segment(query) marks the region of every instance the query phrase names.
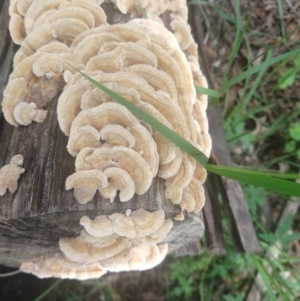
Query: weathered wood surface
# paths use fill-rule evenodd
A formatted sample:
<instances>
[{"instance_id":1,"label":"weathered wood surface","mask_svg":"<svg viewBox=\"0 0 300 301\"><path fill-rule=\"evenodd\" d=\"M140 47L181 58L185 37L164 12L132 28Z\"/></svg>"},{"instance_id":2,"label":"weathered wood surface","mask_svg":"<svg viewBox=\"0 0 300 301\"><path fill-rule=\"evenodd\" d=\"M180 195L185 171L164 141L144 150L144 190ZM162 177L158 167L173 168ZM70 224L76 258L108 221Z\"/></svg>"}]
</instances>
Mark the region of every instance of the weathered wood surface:
<instances>
[{"instance_id":1,"label":"weathered wood surface","mask_svg":"<svg viewBox=\"0 0 300 301\"><path fill-rule=\"evenodd\" d=\"M227 213L230 221L230 228L233 240L238 250L251 253L260 251L260 247L256 235L245 198L242 191L240 184L236 181L210 174L206 184L206 188L210 185L215 188L212 190L206 189L207 199L203 210L206 229L212 229L206 232L208 247L211 251L221 255L225 252L224 240L222 236L222 228L220 218L220 210ZM224 130L219 104L209 106L207 113L209 121L210 134L212 138L213 144L211 156L211 161L216 164L220 165L229 166L232 164L230 153L226 143ZM212 79L211 81L209 62L206 56L203 43L203 32L200 8L194 5L190 7L190 22L193 29L195 39L198 44L200 57L200 65L204 74L208 81L210 87L214 89ZM223 208L220 207L215 191L221 192L223 200Z\"/></svg>"},{"instance_id":2,"label":"weathered wood surface","mask_svg":"<svg viewBox=\"0 0 300 301\"><path fill-rule=\"evenodd\" d=\"M0 111L0 166L8 164L13 155L21 154L25 157L23 167L27 170L20 176L18 189L14 194L8 193L0 198L0 264L11 266L19 266L23 261L58 250L58 241L60 237L68 237L77 236L82 228L78 221L84 214L92 218L101 214L110 214L114 212L123 212L127 209L135 210L141 207L150 211L157 210L161 208L165 211L166 217L171 218L180 212L179 207L166 200L164 194L164 183L162 179L155 178L151 187L147 193L141 196L135 195L131 201L122 203L117 200L111 204L108 200L104 200L98 195L86 205L80 205L75 199L72 191L66 191L64 186L66 177L75 171L74 158L69 155L66 148L68 138L60 130L57 121L56 108L57 98L48 105L48 115L45 121L41 124L34 123L27 127L16 128L8 124ZM179 255L197 253L199 249L185 247L197 243L204 230L201 212L188 216L184 222L175 222L172 231L166 240L169 244L170 253L175 253ZM0 102L11 70L13 56L18 47L14 45L10 38L8 27L9 18L8 11L9 0L6 0L0 4L1 13L0 18ZM109 23L122 23L126 21L126 16L116 13L111 5L106 4L105 8Z\"/></svg>"}]
</instances>

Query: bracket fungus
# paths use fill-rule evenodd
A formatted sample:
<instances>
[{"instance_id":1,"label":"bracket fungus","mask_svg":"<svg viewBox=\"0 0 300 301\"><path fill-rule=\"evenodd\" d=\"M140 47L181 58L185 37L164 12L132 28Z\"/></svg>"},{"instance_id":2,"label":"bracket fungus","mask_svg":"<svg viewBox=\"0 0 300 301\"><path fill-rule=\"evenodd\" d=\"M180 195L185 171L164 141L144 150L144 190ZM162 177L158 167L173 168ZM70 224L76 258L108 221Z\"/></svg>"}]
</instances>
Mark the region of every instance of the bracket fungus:
<instances>
[{"instance_id":1,"label":"bracket fungus","mask_svg":"<svg viewBox=\"0 0 300 301\"><path fill-rule=\"evenodd\" d=\"M17 189L18 185L18 180L21 174L24 173L25 169L20 167L20 165L23 165L23 156L21 155L15 155L11 160L9 164L4 166L0 169L0 196L3 196L6 192L8 189L10 193L14 193Z\"/></svg>"},{"instance_id":2,"label":"bracket fungus","mask_svg":"<svg viewBox=\"0 0 300 301\"><path fill-rule=\"evenodd\" d=\"M30 0L12 0L9 10L11 17L10 29L13 41L21 46L14 59L14 69L4 92L3 111L7 121L14 126L29 125L32 121L43 122L47 115L47 103L58 94L57 116L60 129L68 138L67 150L75 159L75 172L66 179L65 186L67 190L74 189L74 197L79 203L84 205L91 201L98 191L102 197L113 203L116 199L127 203L135 194L142 195L147 192L156 176L165 179L165 197L182 210L173 220L184 220L186 213L199 212L204 205L204 191L202 185L206 178L206 171L204 167L113 99L98 89L68 66L72 65L115 92L165 125L190 142L208 156L211 150L211 141L206 114L207 96L196 93L194 84L208 87L198 62L197 46L192 37L190 27L187 23L187 11L186 0L116 0L112 1L122 13L138 17L146 13L151 19L134 19L125 24L108 25L104 11L101 7L103 0L54 0L50 1ZM168 245L163 242L173 225L172 219L166 219L163 209L151 212L141 209L134 211L127 209L125 213L116 213L98 216L92 220L87 216L80 218L80 225L84 228L79 236L72 238L60 238L59 243L60 252L21 264L22 271L34 274L41 278L52 277L83 279L99 277L109 271L124 271L149 269L160 263L168 253ZM0 195L8 189L13 193L17 187L16 181L24 170L14 160L0 171ZM159 16L167 11L170 17L170 31L165 28ZM2 176L11 165L12 181Z\"/></svg>"},{"instance_id":3,"label":"bracket fungus","mask_svg":"<svg viewBox=\"0 0 300 301\"><path fill-rule=\"evenodd\" d=\"M173 225L172 221L165 218L163 210L149 212L143 209L133 211L130 215L117 213L108 216L101 215L92 220L85 216L81 218L80 222L84 227L80 235L74 238L61 238L59 241L60 252L52 255L46 256L36 261L23 263L20 268L24 272L34 274L40 278L55 277L85 280L86 279L97 278L110 271L113 272L150 269L157 265L164 259L167 254L168 248L167 244L160 244L170 231Z\"/></svg>"}]
</instances>

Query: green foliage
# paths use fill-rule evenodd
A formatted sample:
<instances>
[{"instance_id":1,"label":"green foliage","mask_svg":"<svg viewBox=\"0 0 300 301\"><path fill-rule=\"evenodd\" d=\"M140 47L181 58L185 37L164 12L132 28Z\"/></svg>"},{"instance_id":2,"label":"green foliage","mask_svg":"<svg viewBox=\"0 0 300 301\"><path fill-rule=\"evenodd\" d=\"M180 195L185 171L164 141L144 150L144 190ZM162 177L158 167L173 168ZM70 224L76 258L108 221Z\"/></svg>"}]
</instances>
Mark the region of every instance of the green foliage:
<instances>
[{"instance_id":1,"label":"green foliage","mask_svg":"<svg viewBox=\"0 0 300 301\"><path fill-rule=\"evenodd\" d=\"M169 291L168 295L168 299L173 300L173 298L183 298L183 300L190 300L196 290L194 280L193 274L195 270L199 269L203 269L203 262L199 261L195 262L192 257L188 257L184 258L181 258L177 261L173 262L170 266L171 274L170 281L170 285L175 287Z\"/></svg>"},{"instance_id":2,"label":"green foliage","mask_svg":"<svg viewBox=\"0 0 300 301\"><path fill-rule=\"evenodd\" d=\"M251 76L257 73L263 69L271 66L283 60L292 58L296 55L300 55L300 48L298 48L272 58L268 59L265 61L259 64L249 68L245 71L238 75L225 82L223 85L219 90L219 92L223 92L230 88L231 87L239 83L244 80L246 80Z\"/></svg>"},{"instance_id":3,"label":"green foliage","mask_svg":"<svg viewBox=\"0 0 300 301\"><path fill-rule=\"evenodd\" d=\"M243 184L244 183L241 184L247 203L248 207L250 211L252 217L254 217L257 215L257 211L259 207L263 205L265 202L265 197L266 193L265 189L251 185Z\"/></svg>"},{"instance_id":4,"label":"green foliage","mask_svg":"<svg viewBox=\"0 0 300 301\"><path fill-rule=\"evenodd\" d=\"M57 287L60 283L61 285L61 280L59 279L57 280L47 289L40 295L36 298L35 297L34 301L39 301L41 300Z\"/></svg>"},{"instance_id":5,"label":"green foliage","mask_svg":"<svg viewBox=\"0 0 300 301\"><path fill-rule=\"evenodd\" d=\"M205 88L195 85L195 90L196 88L197 93L200 93L210 96L210 97L219 99L220 96L218 91L206 88Z\"/></svg>"},{"instance_id":6,"label":"green foliage","mask_svg":"<svg viewBox=\"0 0 300 301\"><path fill-rule=\"evenodd\" d=\"M300 54L298 54L294 59L293 66L288 68L280 74L279 78L278 79L278 87L281 89L285 89L290 86L293 85L298 75L298 73L300 70Z\"/></svg>"},{"instance_id":7,"label":"green foliage","mask_svg":"<svg viewBox=\"0 0 300 301\"><path fill-rule=\"evenodd\" d=\"M289 132L290 138L294 140L295 141L299 142L300 140L300 122L294 124L289 128Z\"/></svg>"},{"instance_id":8,"label":"green foliage","mask_svg":"<svg viewBox=\"0 0 300 301\"><path fill-rule=\"evenodd\" d=\"M229 252L226 256L219 257L219 256L209 254L207 251L203 251L202 254L197 257L188 257L180 258L173 262L170 266L171 275L169 284L168 295L168 300L191 300L190 296L186 293L194 290L194 299L201 291L199 300L232 300L229 298L240 298L240 294L231 293L225 286L226 282L233 290L237 289L235 279L236 277L240 277L247 270L249 270L248 259L248 254L237 254L233 252ZM214 291L214 285L220 285L218 294ZM235 301L240 299L231 299ZM175 297L179 299L172 299Z\"/></svg>"},{"instance_id":9,"label":"green foliage","mask_svg":"<svg viewBox=\"0 0 300 301\"><path fill-rule=\"evenodd\" d=\"M279 226L277 232L277 234L273 233L261 233L260 232L259 237L270 246L276 245L274 244L276 243L280 243L283 249L283 250L287 251L290 243L295 240L300 239L300 233L298 233L288 234L288 232L291 228L292 221L291 214L288 214L284 220Z\"/></svg>"},{"instance_id":10,"label":"green foliage","mask_svg":"<svg viewBox=\"0 0 300 301\"><path fill-rule=\"evenodd\" d=\"M250 132L245 131L245 125L246 125L245 121L241 120L236 121L234 117L233 118L229 124L226 129L226 134L225 132L227 143L228 141L228 146L231 148L235 145L237 141L239 141L244 145L245 149L249 151L251 147L256 140L256 136L254 135Z\"/></svg>"},{"instance_id":11,"label":"green foliage","mask_svg":"<svg viewBox=\"0 0 300 301\"><path fill-rule=\"evenodd\" d=\"M284 147L285 152L290 153L296 153L297 160L298 159L300 159L300 122L298 122L293 124L292 124L290 128L288 129L287 140Z\"/></svg>"},{"instance_id":12,"label":"green foliage","mask_svg":"<svg viewBox=\"0 0 300 301\"><path fill-rule=\"evenodd\" d=\"M209 5L211 4L207 1L203 0L192 0L188 2L188 5Z\"/></svg>"},{"instance_id":13,"label":"green foliage","mask_svg":"<svg viewBox=\"0 0 300 301\"><path fill-rule=\"evenodd\" d=\"M224 301L243 301L244 299L242 294L237 294L235 295L224 295L223 298Z\"/></svg>"}]
</instances>

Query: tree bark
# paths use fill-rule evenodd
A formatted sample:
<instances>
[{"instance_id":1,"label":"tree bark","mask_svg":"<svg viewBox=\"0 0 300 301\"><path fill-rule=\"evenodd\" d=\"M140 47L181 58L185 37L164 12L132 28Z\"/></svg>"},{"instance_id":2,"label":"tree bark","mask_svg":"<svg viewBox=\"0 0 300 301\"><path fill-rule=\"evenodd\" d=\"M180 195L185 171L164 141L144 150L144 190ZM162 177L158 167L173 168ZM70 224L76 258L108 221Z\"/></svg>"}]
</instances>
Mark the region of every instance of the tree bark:
<instances>
[{"instance_id":1,"label":"tree bark","mask_svg":"<svg viewBox=\"0 0 300 301\"><path fill-rule=\"evenodd\" d=\"M74 158L69 155L66 148L68 138L61 131L58 124L56 110L57 98L51 101L47 107L48 115L45 121L41 124L34 123L26 127L22 126L17 128L8 124L0 110L0 166L6 165L15 154L23 154L25 171L19 178L17 191L13 194L8 192L0 198L0 263L9 266L19 266L21 263L59 250L58 243L60 237L73 237L79 235L82 228L79 223L80 217L87 215L91 218L101 214L110 214L116 212L123 212L127 209L135 210L141 208L151 211L161 209L165 211L166 218L172 218L180 212L179 205L175 206L165 198L164 189L164 180L155 178L149 190L142 196L135 195L129 202L123 203L116 199L112 204L98 195L86 205L79 204L75 199L72 191L65 191L65 179L75 171ZM180 255L197 253L199 249L188 248L189 244L194 244L204 232L204 228L201 213L188 214L184 222L175 221L173 228L165 241L169 243L169 253ZM0 98L2 103L3 92L12 68L13 57L18 48L11 40L8 29L9 19L8 9L10 0L5 0L0 6L1 12L0 21ZM116 12L111 4L103 4L109 24L126 22L128 17Z\"/></svg>"}]
</instances>

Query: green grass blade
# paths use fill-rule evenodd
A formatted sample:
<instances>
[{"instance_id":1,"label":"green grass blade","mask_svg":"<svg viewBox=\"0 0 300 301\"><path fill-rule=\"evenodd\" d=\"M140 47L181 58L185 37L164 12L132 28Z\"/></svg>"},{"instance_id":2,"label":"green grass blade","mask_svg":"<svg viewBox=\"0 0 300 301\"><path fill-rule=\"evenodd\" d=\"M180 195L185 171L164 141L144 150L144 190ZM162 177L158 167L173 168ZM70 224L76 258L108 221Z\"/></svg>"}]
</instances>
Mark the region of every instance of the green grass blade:
<instances>
[{"instance_id":1,"label":"green grass blade","mask_svg":"<svg viewBox=\"0 0 300 301\"><path fill-rule=\"evenodd\" d=\"M278 13L279 13L280 24L282 37L285 41L286 40L286 36L284 20L284 16L281 0L277 0Z\"/></svg>"},{"instance_id":2,"label":"green grass blade","mask_svg":"<svg viewBox=\"0 0 300 301\"><path fill-rule=\"evenodd\" d=\"M277 299L274 293L271 285L269 279L270 276L267 272L263 266L255 257L256 256L252 256L251 259L252 262L257 269L262 278L266 288L268 297L268 300L273 301L277 301Z\"/></svg>"},{"instance_id":3,"label":"green grass blade","mask_svg":"<svg viewBox=\"0 0 300 301\"><path fill-rule=\"evenodd\" d=\"M225 170L229 172L235 172L239 174L245 174L253 176L264 176L277 178L284 179L294 179L292 180L300 179L300 175L298 174L283 174L275 172L272 172L260 171L247 168L236 167L222 166L207 164L206 166L215 170L211 172L215 172Z\"/></svg>"},{"instance_id":4,"label":"green grass blade","mask_svg":"<svg viewBox=\"0 0 300 301\"><path fill-rule=\"evenodd\" d=\"M41 300L46 296L60 283L61 283L61 279L56 280L47 290L46 290L40 295L36 298L35 297L34 301L39 301Z\"/></svg>"},{"instance_id":5,"label":"green grass blade","mask_svg":"<svg viewBox=\"0 0 300 301\"><path fill-rule=\"evenodd\" d=\"M263 68L266 68L271 66L285 59L296 55L300 53L300 47L289 52L279 55L261 63L248 69L244 72L233 78L227 81L219 90L219 92L223 92L225 91L236 84L246 79L250 76L258 72Z\"/></svg>"},{"instance_id":6,"label":"green grass blade","mask_svg":"<svg viewBox=\"0 0 300 301\"><path fill-rule=\"evenodd\" d=\"M202 152L186 140L169 128L131 103L124 98L119 95L98 82L79 70L69 65L78 72L89 81L107 94L114 99L119 103L125 106L130 112L150 125L154 129L164 136L172 142L194 158L199 162L204 165L207 163L208 159Z\"/></svg>"},{"instance_id":7,"label":"green grass blade","mask_svg":"<svg viewBox=\"0 0 300 301\"><path fill-rule=\"evenodd\" d=\"M205 88L195 85L196 91L198 93L202 94L207 95L214 98L219 98L219 92L215 90L211 89Z\"/></svg>"},{"instance_id":8,"label":"green grass blade","mask_svg":"<svg viewBox=\"0 0 300 301\"><path fill-rule=\"evenodd\" d=\"M216 174L242 182L260 187L262 187L274 192L279 193L284 195L288 195L300 197L300 184L281 179L278 178L282 176L279 174L266 173L258 171L248 170L240 168L222 166L218 166L209 164L206 164L205 167L207 170Z\"/></svg>"},{"instance_id":9,"label":"green grass blade","mask_svg":"<svg viewBox=\"0 0 300 301\"><path fill-rule=\"evenodd\" d=\"M148 17L145 9L141 4L139 0L138 3L139 8L142 13L144 19L148 19Z\"/></svg>"},{"instance_id":10,"label":"green grass blade","mask_svg":"<svg viewBox=\"0 0 300 301\"><path fill-rule=\"evenodd\" d=\"M210 3L206 1L197 0L193 0L193 1L188 2L188 5L210 5Z\"/></svg>"},{"instance_id":11,"label":"green grass blade","mask_svg":"<svg viewBox=\"0 0 300 301\"><path fill-rule=\"evenodd\" d=\"M234 0L235 23L236 30L235 35L235 39L233 43L231 54L229 58L229 60L227 64L227 68L225 72L225 74L228 74L229 71L232 67L234 60L235 59L240 48L243 40L243 36L242 25L241 17L240 0Z\"/></svg>"},{"instance_id":12,"label":"green grass blade","mask_svg":"<svg viewBox=\"0 0 300 301\"><path fill-rule=\"evenodd\" d=\"M253 97L254 93L258 90L260 85L262 81L262 79L266 71L267 67L262 67L260 71L258 72L257 76L251 86L250 91L247 90L246 92L245 89L243 95L241 98L243 99L242 104L240 107L240 111L247 111L246 108ZM270 58L271 60L272 53L271 51L267 51L266 60L267 62Z\"/></svg>"}]
</instances>

